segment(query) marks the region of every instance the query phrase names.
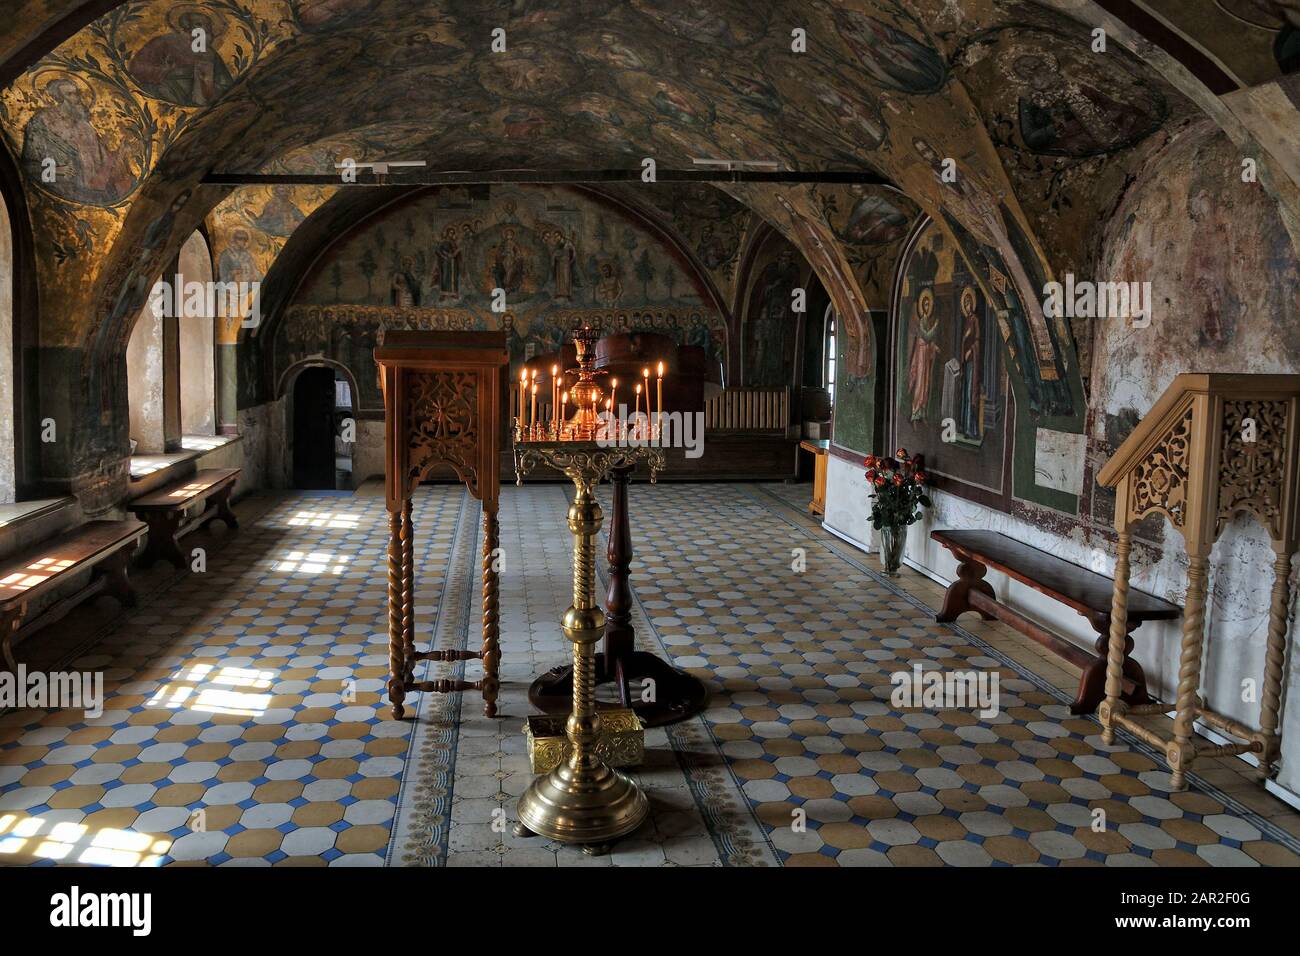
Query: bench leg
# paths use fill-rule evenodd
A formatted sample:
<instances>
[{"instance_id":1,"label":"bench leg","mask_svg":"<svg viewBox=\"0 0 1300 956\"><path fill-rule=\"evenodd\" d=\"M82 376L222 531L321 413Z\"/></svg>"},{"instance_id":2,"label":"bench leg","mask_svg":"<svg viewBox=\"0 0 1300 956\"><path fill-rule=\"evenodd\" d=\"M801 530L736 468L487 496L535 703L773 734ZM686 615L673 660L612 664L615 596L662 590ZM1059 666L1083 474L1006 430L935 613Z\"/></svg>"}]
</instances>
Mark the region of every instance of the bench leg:
<instances>
[{"instance_id":1,"label":"bench leg","mask_svg":"<svg viewBox=\"0 0 1300 956\"><path fill-rule=\"evenodd\" d=\"M955 621L962 612L976 610L984 620L995 620L993 616L983 611L979 611L971 606L968 599L969 592L973 590L984 594L991 598L995 598L995 593L991 585L983 579L987 569L983 564L974 560L968 556L961 556L957 578L947 590L942 608L935 618L936 622L945 623Z\"/></svg>"},{"instance_id":2,"label":"bench leg","mask_svg":"<svg viewBox=\"0 0 1300 956\"><path fill-rule=\"evenodd\" d=\"M212 513L205 518L202 526L206 528L212 521L218 520L222 521L228 529L238 529L238 521L229 503L234 486L233 482L211 496L207 510Z\"/></svg>"},{"instance_id":3,"label":"bench leg","mask_svg":"<svg viewBox=\"0 0 1300 956\"><path fill-rule=\"evenodd\" d=\"M147 512L141 515L148 526L147 543L140 560L143 567L152 567L159 559L165 559L179 569L187 567L187 560L179 546L177 534L184 516L181 511L171 512L151 513Z\"/></svg>"},{"instance_id":4,"label":"bench leg","mask_svg":"<svg viewBox=\"0 0 1300 956\"><path fill-rule=\"evenodd\" d=\"M1090 622L1099 635L1095 643L1096 658L1088 664L1081 676L1075 700L1070 707L1072 713L1078 715L1093 713L1105 697L1105 689L1110 623L1109 615L1098 615L1090 618ZM1147 689L1145 674L1139 662L1131 656L1134 646L1132 632L1141 622L1134 622L1129 626L1125 639L1122 673L1133 685L1133 691L1121 694L1121 699L1131 706L1152 702Z\"/></svg>"},{"instance_id":5,"label":"bench leg","mask_svg":"<svg viewBox=\"0 0 1300 956\"><path fill-rule=\"evenodd\" d=\"M12 641L20 627L27 608L26 603L0 611L0 654L3 658L4 665L10 672L17 673L17 665L13 654Z\"/></svg>"},{"instance_id":6,"label":"bench leg","mask_svg":"<svg viewBox=\"0 0 1300 956\"><path fill-rule=\"evenodd\" d=\"M98 573L107 580L106 592L117 599L124 607L135 607L138 599L128 577L128 569L131 557L132 548L126 547L121 549L102 562L97 569Z\"/></svg>"}]
</instances>

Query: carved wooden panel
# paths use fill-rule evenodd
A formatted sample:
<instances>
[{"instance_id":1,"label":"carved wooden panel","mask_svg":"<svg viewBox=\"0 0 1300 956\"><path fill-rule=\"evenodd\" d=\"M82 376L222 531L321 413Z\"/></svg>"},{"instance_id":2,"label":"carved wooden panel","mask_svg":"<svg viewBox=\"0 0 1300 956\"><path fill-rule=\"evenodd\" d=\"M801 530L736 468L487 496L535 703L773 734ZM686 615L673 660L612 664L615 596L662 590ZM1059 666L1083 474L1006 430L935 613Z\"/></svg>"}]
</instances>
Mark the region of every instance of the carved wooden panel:
<instances>
[{"instance_id":1,"label":"carved wooden panel","mask_svg":"<svg viewBox=\"0 0 1300 956\"><path fill-rule=\"evenodd\" d=\"M1289 401L1229 400L1224 403L1216 533L1220 533L1236 512L1243 510L1253 513L1269 531L1270 537L1275 540L1283 538L1282 520L1283 485L1286 475L1286 436Z\"/></svg>"},{"instance_id":2,"label":"carved wooden panel","mask_svg":"<svg viewBox=\"0 0 1300 956\"><path fill-rule=\"evenodd\" d=\"M1185 522L1187 506L1188 476L1193 411L1190 406L1184 415L1174 426L1167 435L1133 470L1131 480L1130 515L1134 521L1154 512L1163 512L1175 526L1181 529Z\"/></svg>"},{"instance_id":3,"label":"carved wooden panel","mask_svg":"<svg viewBox=\"0 0 1300 956\"><path fill-rule=\"evenodd\" d=\"M480 490L478 469L480 457L479 373L470 371L408 371L406 377L406 399L404 413L409 444L406 478L408 489L416 484L438 463L449 464L477 497Z\"/></svg>"}]
</instances>

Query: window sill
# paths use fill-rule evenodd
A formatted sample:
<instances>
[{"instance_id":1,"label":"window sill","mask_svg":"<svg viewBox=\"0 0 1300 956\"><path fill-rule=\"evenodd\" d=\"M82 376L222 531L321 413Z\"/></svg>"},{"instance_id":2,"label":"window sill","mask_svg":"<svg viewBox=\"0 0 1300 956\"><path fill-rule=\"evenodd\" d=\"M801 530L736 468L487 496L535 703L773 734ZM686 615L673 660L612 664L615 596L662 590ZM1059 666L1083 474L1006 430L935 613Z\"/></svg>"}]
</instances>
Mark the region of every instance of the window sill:
<instances>
[{"instance_id":1,"label":"window sill","mask_svg":"<svg viewBox=\"0 0 1300 956\"><path fill-rule=\"evenodd\" d=\"M178 466L198 459L211 452L241 440L240 435L196 436L188 435L181 438L182 449L177 452L162 454L133 455L130 459L130 479L133 484L147 478L155 477L160 473L179 470Z\"/></svg>"},{"instance_id":2,"label":"window sill","mask_svg":"<svg viewBox=\"0 0 1300 956\"><path fill-rule=\"evenodd\" d=\"M76 503L76 498L71 496L40 499L9 504L0 505L0 529L9 529L54 513Z\"/></svg>"}]
</instances>

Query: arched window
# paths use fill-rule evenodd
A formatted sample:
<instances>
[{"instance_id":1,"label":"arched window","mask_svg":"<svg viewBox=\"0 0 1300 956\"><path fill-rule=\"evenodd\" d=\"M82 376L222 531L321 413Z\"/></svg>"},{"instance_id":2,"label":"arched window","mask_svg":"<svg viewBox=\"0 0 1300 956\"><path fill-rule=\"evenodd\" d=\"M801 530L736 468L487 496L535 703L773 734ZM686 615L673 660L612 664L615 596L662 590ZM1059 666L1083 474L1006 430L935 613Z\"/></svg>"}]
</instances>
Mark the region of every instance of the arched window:
<instances>
[{"instance_id":1,"label":"arched window","mask_svg":"<svg viewBox=\"0 0 1300 956\"><path fill-rule=\"evenodd\" d=\"M16 499L16 409L14 387L15 378L14 325L14 241L8 209L4 197L0 194L0 504L13 503Z\"/></svg>"},{"instance_id":2,"label":"arched window","mask_svg":"<svg viewBox=\"0 0 1300 956\"><path fill-rule=\"evenodd\" d=\"M130 337L127 350L130 431L134 454L152 456L188 449L197 450L209 446L202 441L216 435L215 390L215 334L211 295L213 272L208 243L200 232L193 233L169 270L160 277L162 298L151 298L141 311ZM148 473L150 465L133 463L133 474Z\"/></svg>"},{"instance_id":3,"label":"arched window","mask_svg":"<svg viewBox=\"0 0 1300 956\"><path fill-rule=\"evenodd\" d=\"M824 383L830 403L833 408L835 396L835 375L837 359L836 342L836 326L834 309L832 305L828 304L824 316Z\"/></svg>"},{"instance_id":4,"label":"arched window","mask_svg":"<svg viewBox=\"0 0 1300 956\"><path fill-rule=\"evenodd\" d=\"M212 260L208 244L202 233L196 231L187 240L179 255L177 273L185 288L194 283L202 283L205 291L203 315L193 315L188 312L179 319L179 371L181 432L183 436L212 436L216 434L215 393L215 341L214 318L208 306L211 300L205 295L213 279Z\"/></svg>"}]
</instances>

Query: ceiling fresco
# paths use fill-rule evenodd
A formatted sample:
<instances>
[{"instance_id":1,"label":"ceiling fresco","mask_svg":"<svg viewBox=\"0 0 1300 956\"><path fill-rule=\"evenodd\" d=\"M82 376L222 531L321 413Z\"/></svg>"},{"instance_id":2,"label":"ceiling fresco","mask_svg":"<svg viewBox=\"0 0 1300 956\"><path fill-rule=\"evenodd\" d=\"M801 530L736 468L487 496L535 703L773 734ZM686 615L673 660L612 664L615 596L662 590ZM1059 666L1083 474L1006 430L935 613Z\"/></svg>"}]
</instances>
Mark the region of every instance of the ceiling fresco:
<instances>
[{"instance_id":1,"label":"ceiling fresco","mask_svg":"<svg viewBox=\"0 0 1300 956\"><path fill-rule=\"evenodd\" d=\"M137 2L116 7L40 61L0 97L5 136L28 174L43 256L42 286L66 307L64 320L46 331L54 339L82 338L79 316L103 314L118 258L137 264L144 230L219 160L221 170L291 168L327 172L342 158L427 158L435 168L632 168L645 155L664 165L687 166L695 155L774 159L789 170L878 169L933 209L948 200L931 170L937 157L955 157L970 174L970 190L1003 197L1012 191L978 113L919 16L896 2L756 5L740 1L534 3L294 2L279 0L210 0L192 3ZM507 52L492 54L487 39L497 23L508 28ZM791 23L808 30L808 53L790 51ZM201 53L181 45L196 29L209 41ZM42 182L39 171L52 155L54 182ZM968 227L986 237L990 227L976 219ZM130 308L108 322L129 322Z\"/></svg>"},{"instance_id":2,"label":"ceiling fresco","mask_svg":"<svg viewBox=\"0 0 1300 956\"><path fill-rule=\"evenodd\" d=\"M970 237L1017 294L1031 324L1042 324L1033 283L1085 260L1087 227L1116 198L1079 184L1102 171L1118 193L1137 154L1189 113L1188 102L1141 61L1119 51L1101 61L1088 52L1089 29L1045 5L999 0L819 0L757 4L744 0L196 0L113 3L0 92L0 124L7 147L26 173L43 301L42 342L119 353L150 284L198 221L207 215L218 257L242 274L267 274L293 226L321 203L294 187L271 193L199 185L208 172L332 173L341 160L423 159L431 172L477 169L636 170L647 156L663 167L690 167L693 157L774 160L786 171L862 171L890 180L896 189L728 184L720 192L702 186L690 215L664 208L717 287L728 291L749 209L781 231L808 258L843 316L851 366L866 374L874 349L863 309L885 304L899 244L921 212ZM1060 374L1078 376L1068 335L1056 343ZM506 51L491 52L491 30L507 29ZM791 50L791 29L806 30L807 52ZM48 3L47 21L73 5Z\"/></svg>"}]
</instances>

